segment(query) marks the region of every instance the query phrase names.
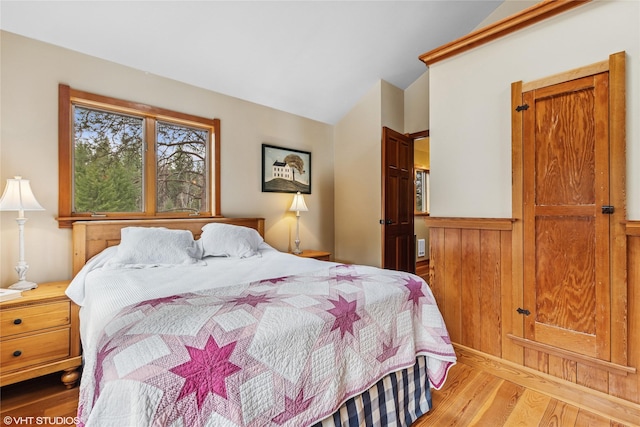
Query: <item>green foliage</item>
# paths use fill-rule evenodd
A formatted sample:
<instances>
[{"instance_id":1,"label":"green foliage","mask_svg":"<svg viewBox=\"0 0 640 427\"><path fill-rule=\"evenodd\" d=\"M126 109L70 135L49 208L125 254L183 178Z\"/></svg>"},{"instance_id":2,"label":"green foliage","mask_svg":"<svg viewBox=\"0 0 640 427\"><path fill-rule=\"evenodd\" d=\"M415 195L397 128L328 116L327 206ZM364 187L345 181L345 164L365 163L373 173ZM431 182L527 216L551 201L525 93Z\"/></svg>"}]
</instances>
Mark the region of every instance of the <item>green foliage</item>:
<instances>
[{"instance_id":1,"label":"green foliage","mask_svg":"<svg viewBox=\"0 0 640 427\"><path fill-rule=\"evenodd\" d=\"M79 212L141 212L143 195L142 186L142 123L140 119L101 111L76 108L75 133L76 139L74 155L74 211Z\"/></svg>"},{"instance_id":2,"label":"green foliage","mask_svg":"<svg viewBox=\"0 0 640 427\"><path fill-rule=\"evenodd\" d=\"M140 156L138 156L137 164L133 159L116 156L96 156L86 144L76 146L75 173L75 212L140 212L142 199L141 178L142 174Z\"/></svg>"}]
</instances>

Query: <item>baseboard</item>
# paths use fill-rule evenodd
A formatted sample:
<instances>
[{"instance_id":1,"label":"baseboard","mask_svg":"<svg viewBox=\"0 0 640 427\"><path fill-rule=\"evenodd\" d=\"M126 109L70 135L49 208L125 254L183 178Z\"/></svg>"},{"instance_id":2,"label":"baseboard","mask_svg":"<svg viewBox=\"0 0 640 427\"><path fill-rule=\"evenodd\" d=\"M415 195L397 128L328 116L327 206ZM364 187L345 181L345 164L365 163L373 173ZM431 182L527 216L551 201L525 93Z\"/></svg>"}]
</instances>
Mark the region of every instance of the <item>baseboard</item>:
<instances>
[{"instance_id":1,"label":"baseboard","mask_svg":"<svg viewBox=\"0 0 640 427\"><path fill-rule=\"evenodd\" d=\"M606 394L514 363L458 344L454 344L458 359L461 363L484 370L498 377L512 382L602 416L630 426L640 426L640 405L635 403Z\"/></svg>"}]
</instances>

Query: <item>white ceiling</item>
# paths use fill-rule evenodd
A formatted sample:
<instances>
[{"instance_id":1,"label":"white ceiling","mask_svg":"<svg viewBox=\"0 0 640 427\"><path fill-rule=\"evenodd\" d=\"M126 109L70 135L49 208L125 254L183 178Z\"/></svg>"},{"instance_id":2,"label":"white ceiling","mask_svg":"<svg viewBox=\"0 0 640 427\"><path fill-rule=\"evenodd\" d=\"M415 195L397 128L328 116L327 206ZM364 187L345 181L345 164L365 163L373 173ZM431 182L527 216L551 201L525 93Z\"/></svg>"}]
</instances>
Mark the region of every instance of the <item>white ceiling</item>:
<instances>
[{"instance_id":1,"label":"white ceiling","mask_svg":"<svg viewBox=\"0 0 640 427\"><path fill-rule=\"evenodd\" d=\"M380 78L404 90L427 69L418 56L470 32L503 1L474 0L370 1L25 1L1 0L0 5L0 28L4 30L200 87L334 125Z\"/></svg>"}]
</instances>

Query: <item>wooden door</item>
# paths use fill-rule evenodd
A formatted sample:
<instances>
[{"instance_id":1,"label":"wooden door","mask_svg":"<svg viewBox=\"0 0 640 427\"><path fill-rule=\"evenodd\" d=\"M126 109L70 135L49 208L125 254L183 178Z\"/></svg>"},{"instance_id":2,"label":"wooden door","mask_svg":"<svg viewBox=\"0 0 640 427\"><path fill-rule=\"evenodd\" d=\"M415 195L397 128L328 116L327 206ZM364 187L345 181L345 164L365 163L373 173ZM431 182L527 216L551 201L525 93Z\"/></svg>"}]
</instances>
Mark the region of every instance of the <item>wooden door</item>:
<instances>
[{"instance_id":1,"label":"wooden door","mask_svg":"<svg viewBox=\"0 0 640 427\"><path fill-rule=\"evenodd\" d=\"M608 71L554 84L523 93L523 143L524 307L530 314L525 316L525 338L595 358L608 360L610 356L610 216L607 212L609 203L609 140Z\"/></svg>"},{"instance_id":2,"label":"wooden door","mask_svg":"<svg viewBox=\"0 0 640 427\"><path fill-rule=\"evenodd\" d=\"M382 255L384 268L415 273L414 205L414 182L413 177L414 155L413 138L384 127L382 142L382 183L383 219L381 219L383 239Z\"/></svg>"}]
</instances>

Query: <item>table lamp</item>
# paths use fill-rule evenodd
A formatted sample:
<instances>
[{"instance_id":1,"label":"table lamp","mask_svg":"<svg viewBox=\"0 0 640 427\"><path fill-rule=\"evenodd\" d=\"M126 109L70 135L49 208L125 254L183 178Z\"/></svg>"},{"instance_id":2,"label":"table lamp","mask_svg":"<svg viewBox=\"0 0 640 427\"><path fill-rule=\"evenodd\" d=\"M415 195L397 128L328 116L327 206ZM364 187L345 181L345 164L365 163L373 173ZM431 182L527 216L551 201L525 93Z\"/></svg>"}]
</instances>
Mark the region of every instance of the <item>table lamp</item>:
<instances>
[{"instance_id":1,"label":"table lamp","mask_svg":"<svg viewBox=\"0 0 640 427\"><path fill-rule=\"evenodd\" d=\"M298 191L294 197L294 198L291 206L289 210L296 212L296 230L295 249L293 250L293 254L301 254L303 250L300 250L299 227L299 220L301 211L309 211L305 203L303 195Z\"/></svg>"},{"instance_id":2,"label":"table lamp","mask_svg":"<svg viewBox=\"0 0 640 427\"><path fill-rule=\"evenodd\" d=\"M17 220L19 231L19 261L15 268L18 274L19 281L9 287L10 289L27 290L37 288L37 283L26 281L26 273L29 267L24 258L24 225L27 220L24 216L24 211L36 211L44 209L37 201L30 187L29 180L22 179L19 175L12 179L7 179L7 183L0 201L0 211L18 211L18 216Z\"/></svg>"}]
</instances>

